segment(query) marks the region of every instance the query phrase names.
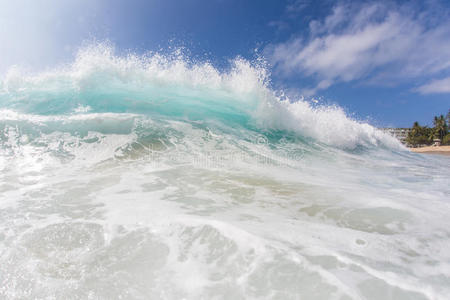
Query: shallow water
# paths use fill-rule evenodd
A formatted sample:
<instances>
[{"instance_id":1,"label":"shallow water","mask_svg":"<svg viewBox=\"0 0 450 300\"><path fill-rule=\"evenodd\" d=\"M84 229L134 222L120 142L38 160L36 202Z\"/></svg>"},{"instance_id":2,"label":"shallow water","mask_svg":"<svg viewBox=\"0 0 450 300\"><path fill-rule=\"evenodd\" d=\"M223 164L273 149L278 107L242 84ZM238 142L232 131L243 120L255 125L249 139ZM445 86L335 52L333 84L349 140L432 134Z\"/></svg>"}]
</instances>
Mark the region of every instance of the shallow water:
<instances>
[{"instance_id":1,"label":"shallow water","mask_svg":"<svg viewBox=\"0 0 450 300\"><path fill-rule=\"evenodd\" d=\"M265 68L237 59L228 71L219 71L207 64L189 63L186 58L157 55L146 57L116 57L108 47L97 46L82 50L73 65L43 74L25 75L12 70L0 86L0 294L2 298L111 299L446 299L450 292L450 157L411 154L395 140L370 126L347 118L340 108L312 106L306 102L279 98L269 87Z\"/></svg>"}]
</instances>

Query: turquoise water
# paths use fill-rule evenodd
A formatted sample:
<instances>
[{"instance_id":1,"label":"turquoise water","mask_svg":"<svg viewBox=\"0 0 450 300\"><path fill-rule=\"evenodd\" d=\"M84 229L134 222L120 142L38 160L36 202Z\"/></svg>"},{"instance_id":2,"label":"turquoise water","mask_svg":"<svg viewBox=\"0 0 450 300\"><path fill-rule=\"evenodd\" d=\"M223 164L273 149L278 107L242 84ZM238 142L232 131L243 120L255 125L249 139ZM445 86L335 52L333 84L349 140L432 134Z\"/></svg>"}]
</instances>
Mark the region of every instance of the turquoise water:
<instances>
[{"instance_id":1,"label":"turquoise water","mask_svg":"<svg viewBox=\"0 0 450 300\"><path fill-rule=\"evenodd\" d=\"M28 74L12 68L0 85L0 294L2 298L71 299L411 299L445 299L450 294L449 157L412 154L395 140L367 124L352 120L338 107L314 105L301 99L288 99L270 88L270 77L263 65L236 58L226 70L218 70L208 63L195 63L180 55L115 56L112 47L97 45L81 50L72 64L37 74Z\"/></svg>"}]
</instances>

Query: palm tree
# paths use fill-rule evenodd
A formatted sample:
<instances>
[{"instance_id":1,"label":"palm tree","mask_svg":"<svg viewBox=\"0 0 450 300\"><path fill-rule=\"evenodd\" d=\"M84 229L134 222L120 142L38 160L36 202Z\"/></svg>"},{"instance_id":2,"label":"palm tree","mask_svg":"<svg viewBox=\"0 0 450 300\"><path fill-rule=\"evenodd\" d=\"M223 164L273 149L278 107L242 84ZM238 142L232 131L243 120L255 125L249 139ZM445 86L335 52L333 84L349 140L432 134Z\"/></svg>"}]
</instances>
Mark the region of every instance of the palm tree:
<instances>
[{"instance_id":1,"label":"palm tree","mask_svg":"<svg viewBox=\"0 0 450 300\"><path fill-rule=\"evenodd\" d=\"M445 121L445 119L443 115L438 116L440 117L436 116L434 118L434 122L433 120L434 126L434 136L442 141L443 137L446 135L447 131L447 125Z\"/></svg>"},{"instance_id":2,"label":"palm tree","mask_svg":"<svg viewBox=\"0 0 450 300\"><path fill-rule=\"evenodd\" d=\"M417 136L419 134L421 127L417 121L415 122L414 122L411 132L413 136Z\"/></svg>"},{"instance_id":3,"label":"palm tree","mask_svg":"<svg viewBox=\"0 0 450 300\"><path fill-rule=\"evenodd\" d=\"M445 136L448 132L449 126L450 124L446 122L446 120L442 114L440 118L441 120L442 125L443 123L444 135Z\"/></svg>"},{"instance_id":4,"label":"palm tree","mask_svg":"<svg viewBox=\"0 0 450 300\"><path fill-rule=\"evenodd\" d=\"M421 127L417 121L413 123L413 125L410 132L409 132L406 140L408 144L415 146L416 146L419 144L421 144L423 138L422 137L424 129L422 126Z\"/></svg>"}]
</instances>

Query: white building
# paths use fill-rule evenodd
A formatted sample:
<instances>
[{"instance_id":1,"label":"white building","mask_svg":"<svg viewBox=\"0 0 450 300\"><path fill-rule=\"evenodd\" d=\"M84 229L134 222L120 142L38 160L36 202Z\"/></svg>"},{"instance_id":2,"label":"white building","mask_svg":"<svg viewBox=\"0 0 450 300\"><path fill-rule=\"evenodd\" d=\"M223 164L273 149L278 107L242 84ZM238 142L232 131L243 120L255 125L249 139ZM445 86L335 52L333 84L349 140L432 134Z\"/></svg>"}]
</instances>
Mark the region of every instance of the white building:
<instances>
[{"instance_id":1,"label":"white building","mask_svg":"<svg viewBox=\"0 0 450 300\"><path fill-rule=\"evenodd\" d=\"M386 133L387 133L395 137L401 142L404 144L406 144L406 139L408 135L408 134L411 130L411 128L381 128L379 129Z\"/></svg>"}]
</instances>

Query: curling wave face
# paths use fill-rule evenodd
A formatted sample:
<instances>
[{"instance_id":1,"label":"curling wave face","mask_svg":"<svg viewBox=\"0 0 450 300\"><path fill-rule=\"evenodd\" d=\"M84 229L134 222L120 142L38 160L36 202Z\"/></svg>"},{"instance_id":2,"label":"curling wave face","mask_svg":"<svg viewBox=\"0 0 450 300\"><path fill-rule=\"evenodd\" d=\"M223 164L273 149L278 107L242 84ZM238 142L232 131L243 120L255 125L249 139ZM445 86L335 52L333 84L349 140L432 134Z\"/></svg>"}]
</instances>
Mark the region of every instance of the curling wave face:
<instances>
[{"instance_id":1,"label":"curling wave face","mask_svg":"<svg viewBox=\"0 0 450 300\"><path fill-rule=\"evenodd\" d=\"M263 63L235 59L228 70L220 71L208 63L194 63L179 53L118 57L108 45L95 45L81 50L73 64L46 73L26 75L13 68L0 84L0 283L0 296L8 298L61 298L244 299L259 298L282 299L444 299L450 292L450 243L448 158L412 155L395 140L369 125L348 118L339 107L314 106L303 100L293 101L270 89L269 74Z\"/></svg>"}]
</instances>

